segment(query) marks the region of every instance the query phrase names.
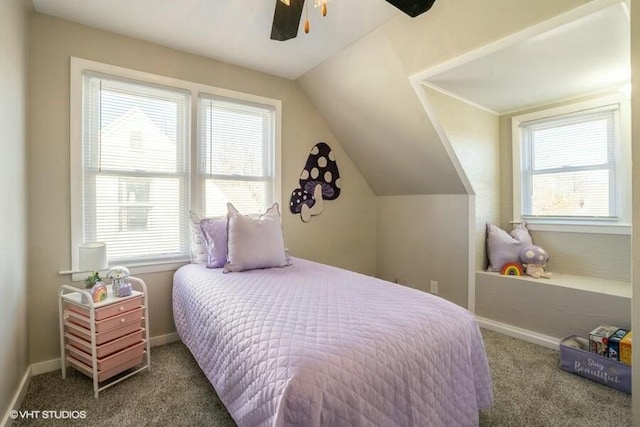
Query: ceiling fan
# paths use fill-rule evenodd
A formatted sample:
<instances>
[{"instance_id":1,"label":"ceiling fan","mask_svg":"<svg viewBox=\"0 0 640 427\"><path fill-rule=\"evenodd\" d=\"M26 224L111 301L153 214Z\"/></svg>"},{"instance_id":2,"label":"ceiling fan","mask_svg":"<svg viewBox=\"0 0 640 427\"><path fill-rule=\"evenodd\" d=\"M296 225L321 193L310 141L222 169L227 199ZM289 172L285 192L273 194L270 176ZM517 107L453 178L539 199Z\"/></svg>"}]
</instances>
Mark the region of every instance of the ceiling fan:
<instances>
[{"instance_id":1,"label":"ceiling fan","mask_svg":"<svg viewBox=\"0 0 640 427\"><path fill-rule=\"evenodd\" d=\"M296 37L298 30L305 0L275 0L276 2L271 34L271 39L281 41L289 40ZM436 0L385 0L411 17L415 17L429 10ZM326 0L323 4L323 15L326 14ZM308 26L304 30L308 32Z\"/></svg>"}]
</instances>

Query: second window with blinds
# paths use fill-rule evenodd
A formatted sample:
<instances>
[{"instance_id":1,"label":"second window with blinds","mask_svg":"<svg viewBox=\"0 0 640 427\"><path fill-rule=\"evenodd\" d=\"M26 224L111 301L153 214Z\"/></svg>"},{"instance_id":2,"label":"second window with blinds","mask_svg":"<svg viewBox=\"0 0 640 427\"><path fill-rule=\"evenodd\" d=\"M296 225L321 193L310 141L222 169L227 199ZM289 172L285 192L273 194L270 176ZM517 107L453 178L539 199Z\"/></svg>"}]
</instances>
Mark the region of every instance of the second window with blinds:
<instances>
[{"instance_id":1,"label":"second window with blinds","mask_svg":"<svg viewBox=\"0 0 640 427\"><path fill-rule=\"evenodd\" d=\"M527 221L530 225L541 224L603 226L615 226L628 225L630 218L629 182L629 143L628 102L621 96L615 96L519 116L512 118L514 165L514 219Z\"/></svg>"},{"instance_id":2,"label":"second window with blinds","mask_svg":"<svg viewBox=\"0 0 640 427\"><path fill-rule=\"evenodd\" d=\"M278 119L280 101L82 60L75 58L72 62L72 240L74 247L84 242L101 241L107 244L110 265L121 263L128 265L160 265L189 259L189 209L207 216L225 215L229 201L243 213L252 214L262 213L274 202L279 200L279 161Z\"/></svg>"},{"instance_id":3,"label":"second window with blinds","mask_svg":"<svg viewBox=\"0 0 640 427\"><path fill-rule=\"evenodd\" d=\"M201 93L199 97L198 171L199 203L206 216L214 216L225 215L227 211L227 202L231 202L240 212L253 213L261 213L274 202L272 189L274 184L273 162L274 114L275 109L271 106L250 103Z\"/></svg>"}]
</instances>

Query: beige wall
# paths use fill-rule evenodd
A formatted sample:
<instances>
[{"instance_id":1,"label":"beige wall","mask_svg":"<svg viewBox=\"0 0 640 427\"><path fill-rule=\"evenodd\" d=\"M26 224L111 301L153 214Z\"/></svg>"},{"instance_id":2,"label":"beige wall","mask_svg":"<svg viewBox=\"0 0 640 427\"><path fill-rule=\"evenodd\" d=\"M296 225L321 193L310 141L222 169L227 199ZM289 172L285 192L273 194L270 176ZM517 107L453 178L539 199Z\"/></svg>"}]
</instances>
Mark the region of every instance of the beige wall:
<instances>
[{"instance_id":1,"label":"beige wall","mask_svg":"<svg viewBox=\"0 0 640 427\"><path fill-rule=\"evenodd\" d=\"M438 295L467 308L468 290L468 272L469 254L468 250L469 222L469 197L465 195L416 195L414 196L387 196L378 198L378 237L377 250L378 276L383 279L398 282L408 286L429 292L431 279L438 281Z\"/></svg>"},{"instance_id":2,"label":"beige wall","mask_svg":"<svg viewBox=\"0 0 640 427\"><path fill-rule=\"evenodd\" d=\"M640 120L640 0L632 0L631 5L631 45L632 87L632 158L634 166L633 171L633 228L636 230L640 229L640 166ZM640 332L640 233L634 232L633 236L632 245L633 262L632 281L633 286L632 329ZM633 426L640 426L640 393L636 392L633 396ZM632 389L640 391L640 369L633 369ZM640 366L640 352L636 351L633 355L633 366Z\"/></svg>"},{"instance_id":3,"label":"beige wall","mask_svg":"<svg viewBox=\"0 0 640 427\"><path fill-rule=\"evenodd\" d=\"M32 6L22 0L4 0L0 4L0 156L2 163L0 170L0 194L3 198L0 213L0 286L2 292L2 308L0 312L0 376L0 421L9 408L12 399L28 367L27 292L27 262L26 191L26 164L25 157L27 141L26 111L27 103L28 37L28 13Z\"/></svg>"},{"instance_id":4,"label":"beige wall","mask_svg":"<svg viewBox=\"0 0 640 427\"><path fill-rule=\"evenodd\" d=\"M446 136L462 166L475 194L475 231L474 235L475 245L475 270L486 269L487 262L485 238L487 222L499 223L500 180L498 116L465 103L432 89L425 88L427 97L433 108L435 116L431 120L437 120L441 123Z\"/></svg>"},{"instance_id":5,"label":"beige wall","mask_svg":"<svg viewBox=\"0 0 640 427\"><path fill-rule=\"evenodd\" d=\"M70 277L58 275L57 271L69 269L70 264L69 121L69 57L73 56L157 74L283 100L283 146L283 226L286 244L292 255L303 257L369 274L375 274L376 200L371 190L315 109L294 82L137 40L90 28L36 13L32 22L30 91L32 95L28 120L32 131L28 160L29 168L29 283L30 359L32 363L59 357L58 341L56 291ZM342 192L339 200L326 202L324 213L305 224L286 209L290 192L298 186L298 179L311 147L319 141L326 141L333 147L342 176ZM171 312L172 271L142 276L149 288L151 337L174 332Z\"/></svg>"}]
</instances>

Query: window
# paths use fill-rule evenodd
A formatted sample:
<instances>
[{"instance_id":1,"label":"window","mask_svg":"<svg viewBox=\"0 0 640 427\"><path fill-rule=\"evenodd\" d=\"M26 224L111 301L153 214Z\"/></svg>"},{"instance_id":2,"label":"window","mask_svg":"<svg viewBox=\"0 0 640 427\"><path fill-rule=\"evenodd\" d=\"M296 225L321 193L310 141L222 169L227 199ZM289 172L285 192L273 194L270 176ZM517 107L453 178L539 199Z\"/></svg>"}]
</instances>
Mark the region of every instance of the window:
<instances>
[{"instance_id":1,"label":"window","mask_svg":"<svg viewBox=\"0 0 640 427\"><path fill-rule=\"evenodd\" d=\"M628 221L627 207L629 202L626 198L623 190L628 181L628 173L623 161L624 141L624 132L621 125L621 103L594 106L590 103L553 111L547 111L513 118L514 144L514 219L524 219L531 224L542 223L595 225L599 224L616 225Z\"/></svg>"},{"instance_id":2,"label":"window","mask_svg":"<svg viewBox=\"0 0 640 427\"><path fill-rule=\"evenodd\" d=\"M84 113L82 140L83 199L84 241L106 241L110 262L115 263L179 259L187 256L188 242L186 233L189 189L188 147L189 135L188 114L189 94L181 90L166 88L89 73L84 73L83 107Z\"/></svg>"},{"instance_id":3,"label":"window","mask_svg":"<svg viewBox=\"0 0 640 427\"><path fill-rule=\"evenodd\" d=\"M200 112L199 153L199 177L201 184L201 203L207 216L225 215L227 211L226 202L231 202L242 212L262 213L273 203L273 155L272 151L274 134L274 107L241 102L202 94L199 100Z\"/></svg>"},{"instance_id":4,"label":"window","mask_svg":"<svg viewBox=\"0 0 640 427\"><path fill-rule=\"evenodd\" d=\"M190 258L189 209L208 216L226 214L226 204L231 201L244 213L263 213L272 203L280 201L280 101L79 59L71 58L71 186L72 258L74 270L78 264L77 247L83 242L102 241L107 243L108 263L132 266L137 273L172 269Z\"/></svg>"}]
</instances>

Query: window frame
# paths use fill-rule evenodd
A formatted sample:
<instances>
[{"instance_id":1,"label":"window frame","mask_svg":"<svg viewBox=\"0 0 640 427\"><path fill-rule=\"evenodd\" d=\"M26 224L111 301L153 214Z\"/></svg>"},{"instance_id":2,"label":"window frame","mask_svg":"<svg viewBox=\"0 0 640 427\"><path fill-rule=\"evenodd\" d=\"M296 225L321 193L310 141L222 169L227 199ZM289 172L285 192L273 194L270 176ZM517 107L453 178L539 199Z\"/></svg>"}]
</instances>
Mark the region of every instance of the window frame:
<instances>
[{"instance_id":1,"label":"window frame","mask_svg":"<svg viewBox=\"0 0 640 427\"><path fill-rule=\"evenodd\" d=\"M627 235L631 233L631 194L629 190L631 185L631 156L630 101L621 93L613 93L588 100L540 110L511 117L512 143L513 216L515 222L526 221L530 230L539 231L570 232L607 234L620 234ZM618 141L614 142L616 201L615 211L617 218L544 217L523 217L523 208L526 202L523 197L523 175L524 165L522 131L520 127L522 123L531 121L578 114L590 110L604 109L612 105L618 105L617 129Z\"/></svg>"},{"instance_id":2,"label":"window frame","mask_svg":"<svg viewBox=\"0 0 640 427\"><path fill-rule=\"evenodd\" d=\"M72 267L72 281L83 280L86 275L78 270L79 262L78 248L83 242L83 179L82 156L83 144L82 137L83 115L83 81L85 72L104 74L105 76L180 89L190 92L190 102L188 114L189 186L190 209L196 212L202 212L200 192L204 191L198 179L198 139L199 119L198 100L201 93L249 103L267 105L275 110L273 143L271 160L273 173L272 190L272 200L282 206L281 193L281 180L282 100L275 99L150 73L75 57L70 57L70 210L71 229L70 244ZM127 264L133 274L175 270L189 261L188 255L184 260L139 262Z\"/></svg>"},{"instance_id":3,"label":"window frame","mask_svg":"<svg viewBox=\"0 0 640 427\"><path fill-rule=\"evenodd\" d=\"M92 91L102 91L103 83L116 88L120 85L140 87L144 93L149 89L162 91L161 97L169 93L179 101L182 111L176 115L176 121L181 124L176 128L176 140L181 142L175 158L177 169L173 172L150 170L121 170L104 165L100 168L92 167L86 167L85 156L81 156L81 185L83 189L81 203L83 210L81 217L83 222L82 233L88 242L99 240L95 237L97 213L91 208L88 215L85 211L87 207L85 185L87 181L96 183L97 176L117 178L117 205L119 210L124 206L120 199L123 183L132 179L164 179L168 178L177 179L179 184L178 203L186 209L190 206L190 191L189 182L191 178L189 166L191 154L190 150L191 142L190 132L191 114L191 93L179 87L158 84L132 78L88 70L82 70L82 84L82 126L89 126L89 134L81 128L80 154L83 154L82 150L87 147L87 139L96 144L89 150L99 150L99 127L93 127L91 122L86 120L87 114L92 110L94 114L99 109L94 103L103 95ZM179 239L180 250L178 255L173 255L157 253L152 256L135 259L131 262L125 259L113 259L112 264L122 264L169 263L183 260L189 253L189 244L188 239ZM188 230L189 224L188 212L184 211L178 219L178 229L181 236ZM97 203L95 186L91 194L93 203ZM91 81L100 82L99 88L92 87ZM119 219L118 228L122 226ZM91 234L86 234L89 229Z\"/></svg>"}]
</instances>

